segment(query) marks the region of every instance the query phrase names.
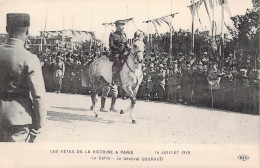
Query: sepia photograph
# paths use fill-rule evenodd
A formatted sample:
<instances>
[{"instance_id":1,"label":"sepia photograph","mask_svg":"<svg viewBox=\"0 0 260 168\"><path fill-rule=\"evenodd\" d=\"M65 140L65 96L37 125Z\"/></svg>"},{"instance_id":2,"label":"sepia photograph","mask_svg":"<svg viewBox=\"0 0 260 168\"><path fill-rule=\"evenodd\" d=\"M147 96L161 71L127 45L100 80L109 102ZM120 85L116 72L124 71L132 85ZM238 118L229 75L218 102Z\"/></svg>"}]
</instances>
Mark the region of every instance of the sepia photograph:
<instances>
[{"instance_id":1,"label":"sepia photograph","mask_svg":"<svg viewBox=\"0 0 260 168\"><path fill-rule=\"evenodd\" d=\"M0 168L29 168L34 167L45 168L110 167L114 168L133 167L224 168L258 168L260 164L259 148L260 134L259 109L260 64L259 43L260 24L259 20L260 4L259 0L0 0Z\"/></svg>"}]
</instances>

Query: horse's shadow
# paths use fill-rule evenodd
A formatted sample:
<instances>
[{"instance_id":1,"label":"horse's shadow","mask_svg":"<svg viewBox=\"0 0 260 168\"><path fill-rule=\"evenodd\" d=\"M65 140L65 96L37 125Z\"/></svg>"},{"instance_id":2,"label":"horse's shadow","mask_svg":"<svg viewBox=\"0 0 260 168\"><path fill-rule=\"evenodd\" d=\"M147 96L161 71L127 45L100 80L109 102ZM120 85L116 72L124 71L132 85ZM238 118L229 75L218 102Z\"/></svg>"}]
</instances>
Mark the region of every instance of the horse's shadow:
<instances>
[{"instance_id":1,"label":"horse's shadow","mask_svg":"<svg viewBox=\"0 0 260 168\"><path fill-rule=\"evenodd\" d=\"M130 122L121 121L117 121L109 120L98 117L97 118L90 114L89 115L73 114L64 112L56 111L48 111L47 114L47 119L49 120L63 122L83 121L95 122L107 124L112 124L118 122L124 123L128 123ZM54 108L65 110L78 111L88 111L90 112L92 110L79 108L65 107L51 107Z\"/></svg>"}]
</instances>

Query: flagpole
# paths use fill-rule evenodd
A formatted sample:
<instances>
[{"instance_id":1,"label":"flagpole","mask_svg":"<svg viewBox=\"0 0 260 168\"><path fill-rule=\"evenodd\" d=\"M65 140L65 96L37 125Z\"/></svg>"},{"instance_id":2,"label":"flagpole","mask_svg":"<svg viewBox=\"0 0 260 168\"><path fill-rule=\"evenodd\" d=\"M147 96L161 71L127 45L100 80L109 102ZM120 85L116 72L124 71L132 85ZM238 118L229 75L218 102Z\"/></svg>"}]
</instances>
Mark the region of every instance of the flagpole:
<instances>
[{"instance_id":1,"label":"flagpole","mask_svg":"<svg viewBox=\"0 0 260 168\"><path fill-rule=\"evenodd\" d=\"M105 45L106 47L106 24L105 26L105 33L104 37Z\"/></svg>"},{"instance_id":2,"label":"flagpole","mask_svg":"<svg viewBox=\"0 0 260 168\"><path fill-rule=\"evenodd\" d=\"M215 4L213 0L212 7L212 41L214 40L214 36L215 22Z\"/></svg>"},{"instance_id":3,"label":"flagpole","mask_svg":"<svg viewBox=\"0 0 260 168\"><path fill-rule=\"evenodd\" d=\"M221 22L221 41L220 54L221 60L220 58L220 63L222 63L222 61L224 54L224 35L223 31L224 23L224 7L223 3L224 5L224 0L222 0L221 9L222 14L221 17L222 15Z\"/></svg>"},{"instance_id":4,"label":"flagpole","mask_svg":"<svg viewBox=\"0 0 260 168\"><path fill-rule=\"evenodd\" d=\"M151 47L150 48L152 51L153 47L153 38L152 34L153 36L152 30L152 26L150 26L151 32L151 36L150 43ZM151 20L153 17L154 16L151 16Z\"/></svg>"},{"instance_id":5,"label":"flagpole","mask_svg":"<svg viewBox=\"0 0 260 168\"><path fill-rule=\"evenodd\" d=\"M150 42L149 37L150 39L149 34L149 21L147 24L148 31L147 34L148 32L147 45L147 51L148 55L150 55L149 48L149 40ZM149 0L148 1L148 21L149 19Z\"/></svg>"},{"instance_id":6,"label":"flagpole","mask_svg":"<svg viewBox=\"0 0 260 168\"><path fill-rule=\"evenodd\" d=\"M47 16L48 8L46 10L46 15L45 20L44 29L41 40L41 51L43 51L43 40L45 37L45 33L47 20Z\"/></svg>"},{"instance_id":7,"label":"flagpole","mask_svg":"<svg viewBox=\"0 0 260 168\"><path fill-rule=\"evenodd\" d=\"M194 0L192 0L192 40L191 49L193 53L194 51L194 15L195 11L194 8L195 10Z\"/></svg>"},{"instance_id":8,"label":"flagpole","mask_svg":"<svg viewBox=\"0 0 260 168\"><path fill-rule=\"evenodd\" d=\"M128 27L126 25L126 34L128 34ZM127 7L127 17L126 17L128 20L128 4Z\"/></svg>"},{"instance_id":9,"label":"flagpole","mask_svg":"<svg viewBox=\"0 0 260 168\"><path fill-rule=\"evenodd\" d=\"M169 57L173 56L172 55L172 15L170 18L170 46ZM172 0L171 1L171 15L172 13Z\"/></svg>"}]
</instances>

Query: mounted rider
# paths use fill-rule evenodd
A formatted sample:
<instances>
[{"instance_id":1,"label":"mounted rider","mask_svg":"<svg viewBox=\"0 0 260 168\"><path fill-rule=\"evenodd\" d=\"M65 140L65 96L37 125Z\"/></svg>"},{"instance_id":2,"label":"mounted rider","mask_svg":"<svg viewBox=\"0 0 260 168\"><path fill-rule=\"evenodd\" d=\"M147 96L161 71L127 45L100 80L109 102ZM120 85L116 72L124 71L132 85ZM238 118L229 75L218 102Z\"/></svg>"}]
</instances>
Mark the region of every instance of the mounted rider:
<instances>
[{"instance_id":1,"label":"mounted rider","mask_svg":"<svg viewBox=\"0 0 260 168\"><path fill-rule=\"evenodd\" d=\"M120 85L121 81L120 76L120 72L125 61L131 50L131 46L129 45L127 41L127 37L125 33L124 32L125 21L123 20L118 20L115 22L116 30L116 31L111 33L109 39L109 46L111 51L110 60L114 62L113 66L112 67L112 84L115 84Z\"/></svg>"}]
</instances>

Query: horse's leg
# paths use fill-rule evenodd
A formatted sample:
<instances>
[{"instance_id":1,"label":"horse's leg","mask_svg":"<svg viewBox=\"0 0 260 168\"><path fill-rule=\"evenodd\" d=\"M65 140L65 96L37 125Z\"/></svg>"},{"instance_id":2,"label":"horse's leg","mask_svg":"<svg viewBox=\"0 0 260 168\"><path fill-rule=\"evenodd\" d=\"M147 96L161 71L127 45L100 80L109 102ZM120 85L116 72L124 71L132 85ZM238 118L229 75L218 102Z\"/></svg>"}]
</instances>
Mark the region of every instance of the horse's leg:
<instances>
[{"instance_id":1,"label":"horse's leg","mask_svg":"<svg viewBox=\"0 0 260 168\"><path fill-rule=\"evenodd\" d=\"M123 114L125 112L130 112L130 119L131 119L133 124L136 123L136 122L133 116L133 109L136 102L136 89L133 91L131 86L126 86L128 87L124 87L125 91L126 91L130 98L131 102L130 106L125 110L121 110L120 113L121 114Z\"/></svg>"},{"instance_id":2,"label":"horse's leg","mask_svg":"<svg viewBox=\"0 0 260 168\"><path fill-rule=\"evenodd\" d=\"M98 115L96 111L96 105L97 99L97 95L95 90L92 90L91 95L92 105L92 109L95 115L95 117L98 117Z\"/></svg>"},{"instance_id":3,"label":"horse's leg","mask_svg":"<svg viewBox=\"0 0 260 168\"><path fill-rule=\"evenodd\" d=\"M137 123L136 122L134 118L133 110L136 103L136 97L139 87L139 85L137 85L133 91L133 97L129 99L131 99L131 104L130 115L130 119L131 119L133 124Z\"/></svg>"}]
</instances>

